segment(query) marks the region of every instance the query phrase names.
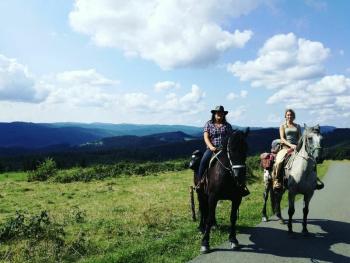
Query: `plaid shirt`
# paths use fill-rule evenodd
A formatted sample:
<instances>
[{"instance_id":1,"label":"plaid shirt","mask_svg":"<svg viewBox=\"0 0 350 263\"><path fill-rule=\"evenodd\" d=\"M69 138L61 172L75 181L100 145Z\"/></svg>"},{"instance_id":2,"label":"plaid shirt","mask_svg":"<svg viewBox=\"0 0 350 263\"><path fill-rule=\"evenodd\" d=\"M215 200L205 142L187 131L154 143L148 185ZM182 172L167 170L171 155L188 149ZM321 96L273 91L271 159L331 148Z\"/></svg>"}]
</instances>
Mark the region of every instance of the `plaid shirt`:
<instances>
[{"instance_id":1,"label":"plaid shirt","mask_svg":"<svg viewBox=\"0 0 350 263\"><path fill-rule=\"evenodd\" d=\"M204 132L208 132L211 143L216 147L221 147L222 145L223 140L230 134L231 134L233 130L231 125L227 122L220 127L215 127L214 123L211 120L207 122L204 127Z\"/></svg>"}]
</instances>

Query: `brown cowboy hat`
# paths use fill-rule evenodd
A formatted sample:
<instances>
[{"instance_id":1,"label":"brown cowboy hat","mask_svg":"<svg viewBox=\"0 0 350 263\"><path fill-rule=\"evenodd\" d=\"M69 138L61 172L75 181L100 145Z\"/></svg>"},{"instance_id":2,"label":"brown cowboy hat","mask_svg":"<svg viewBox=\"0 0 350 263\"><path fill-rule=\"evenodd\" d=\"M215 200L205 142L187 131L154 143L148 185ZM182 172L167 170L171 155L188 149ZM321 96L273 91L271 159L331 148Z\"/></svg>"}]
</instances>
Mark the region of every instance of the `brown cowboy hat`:
<instances>
[{"instance_id":1,"label":"brown cowboy hat","mask_svg":"<svg viewBox=\"0 0 350 263\"><path fill-rule=\"evenodd\" d=\"M217 112L222 112L226 115L228 112L229 111L225 111L223 106L219 105L221 106L216 106L215 109L211 110L211 113L215 114Z\"/></svg>"}]
</instances>

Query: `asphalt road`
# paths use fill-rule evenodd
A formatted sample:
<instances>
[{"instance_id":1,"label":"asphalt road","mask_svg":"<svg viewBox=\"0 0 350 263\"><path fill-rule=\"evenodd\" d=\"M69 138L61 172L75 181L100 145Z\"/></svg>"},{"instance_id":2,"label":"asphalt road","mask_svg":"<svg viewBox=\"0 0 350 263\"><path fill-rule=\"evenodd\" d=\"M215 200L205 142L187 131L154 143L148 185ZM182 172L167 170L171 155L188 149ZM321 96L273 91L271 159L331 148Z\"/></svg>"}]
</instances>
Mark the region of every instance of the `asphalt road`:
<instances>
[{"instance_id":1,"label":"asphalt road","mask_svg":"<svg viewBox=\"0 0 350 263\"><path fill-rule=\"evenodd\" d=\"M325 188L319 191L316 191L310 203L310 210L308 218L308 229L310 234L306 237L301 234L302 226L301 227L303 200L296 202L296 211L293 217L293 229L296 233L291 236L287 234L287 225L282 225L274 218L270 218L270 222L261 223L255 227L244 230L244 233L240 233L237 237L242 247L240 250L230 250L228 242L223 244L219 247L212 249L212 252L197 257L189 262L218 262L222 263L235 262L241 263L246 262L270 263L277 262L350 262L350 162L333 162L324 178ZM286 208L282 214L285 219L289 217Z\"/></svg>"}]
</instances>

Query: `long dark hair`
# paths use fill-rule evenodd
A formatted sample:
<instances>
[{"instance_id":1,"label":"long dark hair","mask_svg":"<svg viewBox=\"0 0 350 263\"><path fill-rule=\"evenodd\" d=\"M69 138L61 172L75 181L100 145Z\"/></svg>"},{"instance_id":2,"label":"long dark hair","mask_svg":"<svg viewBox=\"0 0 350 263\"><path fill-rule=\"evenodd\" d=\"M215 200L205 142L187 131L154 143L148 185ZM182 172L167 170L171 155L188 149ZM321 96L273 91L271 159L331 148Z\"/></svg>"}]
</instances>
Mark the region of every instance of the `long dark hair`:
<instances>
[{"instance_id":1,"label":"long dark hair","mask_svg":"<svg viewBox=\"0 0 350 263\"><path fill-rule=\"evenodd\" d=\"M287 113L290 112L292 114L293 120L294 121L296 117L295 111L294 110L289 108L290 109L287 109L286 108L285 113L284 117L286 117Z\"/></svg>"},{"instance_id":2,"label":"long dark hair","mask_svg":"<svg viewBox=\"0 0 350 263\"><path fill-rule=\"evenodd\" d=\"M214 123L215 123L215 116L216 112L214 112L213 114L212 112L211 122ZM227 123L226 116L224 113L223 120L223 124L226 124Z\"/></svg>"}]
</instances>

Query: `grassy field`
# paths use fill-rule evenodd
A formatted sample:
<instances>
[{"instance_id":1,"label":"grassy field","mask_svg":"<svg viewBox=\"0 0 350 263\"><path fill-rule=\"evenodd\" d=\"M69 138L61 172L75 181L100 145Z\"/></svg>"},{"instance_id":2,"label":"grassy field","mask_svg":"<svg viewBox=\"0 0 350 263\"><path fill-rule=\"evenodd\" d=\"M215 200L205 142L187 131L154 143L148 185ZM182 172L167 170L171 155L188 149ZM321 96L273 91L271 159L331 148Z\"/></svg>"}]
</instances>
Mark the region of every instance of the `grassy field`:
<instances>
[{"instance_id":1,"label":"grassy field","mask_svg":"<svg viewBox=\"0 0 350 263\"><path fill-rule=\"evenodd\" d=\"M59 261L100 262L185 262L198 255L201 236L197 230L197 222L192 222L189 204L189 187L192 182L192 170L185 170L178 172L168 172L145 176L124 176L86 182L59 183L53 182L27 182L27 173L6 173L0 175L0 242L0 262L55 262ZM251 227L260 222L261 216L263 184L262 179L262 170L255 170L248 186L252 194L243 200L240 210L240 217L238 221L238 231L245 227ZM228 236L230 202L221 200L218 205L217 216L219 226L212 234L211 245L214 246L227 240ZM325 174L330 162L326 162L319 166L319 174Z\"/></svg>"}]
</instances>

